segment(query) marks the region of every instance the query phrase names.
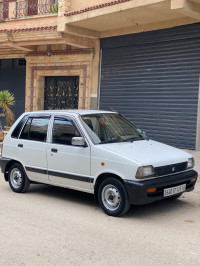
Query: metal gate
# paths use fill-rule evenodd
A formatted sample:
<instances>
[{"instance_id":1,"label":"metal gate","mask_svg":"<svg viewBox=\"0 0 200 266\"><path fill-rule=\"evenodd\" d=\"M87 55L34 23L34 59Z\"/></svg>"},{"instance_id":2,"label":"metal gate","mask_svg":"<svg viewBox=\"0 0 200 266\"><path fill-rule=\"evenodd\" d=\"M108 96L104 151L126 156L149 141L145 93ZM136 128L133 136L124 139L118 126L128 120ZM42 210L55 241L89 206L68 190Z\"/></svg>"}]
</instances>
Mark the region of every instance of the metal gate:
<instances>
[{"instance_id":1,"label":"metal gate","mask_svg":"<svg viewBox=\"0 0 200 266\"><path fill-rule=\"evenodd\" d=\"M181 148L187 148L194 149L196 142L197 114L198 108L199 81L200 65L200 23L175 28L144 33L134 34L109 38L101 40L102 56L101 81L100 92L100 109L107 109L112 108L123 114L143 130L147 132L150 138Z\"/></svg>"},{"instance_id":2,"label":"metal gate","mask_svg":"<svg viewBox=\"0 0 200 266\"><path fill-rule=\"evenodd\" d=\"M45 88L44 105L44 109L47 110L70 109L78 109L79 84L79 77L71 76L66 77L60 76L62 77L45 77Z\"/></svg>"}]
</instances>

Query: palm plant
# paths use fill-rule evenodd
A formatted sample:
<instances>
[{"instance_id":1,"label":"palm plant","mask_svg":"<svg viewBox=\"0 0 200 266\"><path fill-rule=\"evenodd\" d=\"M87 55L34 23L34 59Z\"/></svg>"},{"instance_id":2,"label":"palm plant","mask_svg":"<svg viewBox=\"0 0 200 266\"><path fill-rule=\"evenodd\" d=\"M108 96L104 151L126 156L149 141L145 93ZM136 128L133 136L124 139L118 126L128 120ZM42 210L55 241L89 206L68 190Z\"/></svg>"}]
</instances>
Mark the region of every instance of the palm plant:
<instances>
[{"instance_id":1,"label":"palm plant","mask_svg":"<svg viewBox=\"0 0 200 266\"><path fill-rule=\"evenodd\" d=\"M4 109L3 110L3 114L5 115L6 121L8 127L12 126L12 125L14 122L14 114L11 110L10 107L14 105L15 104L15 100L14 95L7 90L2 90L4 91L0 91L0 108Z\"/></svg>"}]
</instances>

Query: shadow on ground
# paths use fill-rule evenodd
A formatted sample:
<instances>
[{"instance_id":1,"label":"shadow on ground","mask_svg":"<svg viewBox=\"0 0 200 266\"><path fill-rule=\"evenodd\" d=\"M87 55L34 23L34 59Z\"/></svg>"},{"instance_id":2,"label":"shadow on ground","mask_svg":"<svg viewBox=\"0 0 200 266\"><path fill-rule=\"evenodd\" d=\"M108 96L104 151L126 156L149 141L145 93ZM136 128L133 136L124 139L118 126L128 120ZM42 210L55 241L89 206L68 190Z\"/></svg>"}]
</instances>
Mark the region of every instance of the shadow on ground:
<instances>
[{"instance_id":1,"label":"shadow on ground","mask_svg":"<svg viewBox=\"0 0 200 266\"><path fill-rule=\"evenodd\" d=\"M40 194L40 196L45 196L53 198L53 197L57 200L74 202L80 204L86 204L91 206L95 206L95 203L93 194L87 193L82 192L65 188L59 187L43 184L31 184L31 185L27 193L30 194Z\"/></svg>"},{"instance_id":2,"label":"shadow on ground","mask_svg":"<svg viewBox=\"0 0 200 266\"><path fill-rule=\"evenodd\" d=\"M181 199L167 199L148 204L144 205L132 205L129 211L126 215L126 217L133 217L141 219L145 218L145 219L150 216L152 217L156 216L160 217L161 215L165 215L166 217L169 213L171 214L176 213L176 216L178 213L180 209L181 212L183 207L184 208L191 207L189 203L185 200L180 198Z\"/></svg>"},{"instance_id":3,"label":"shadow on ground","mask_svg":"<svg viewBox=\"0 0 200 266\"><path fill-rule=\"evenodd\" d=\"M169 199L163 200L149 204L145 205L135 206L137 205L132 205L128 213L122 217L127 218L131 218L131 217L135 218L144 219L155 216L160 217L161 214L164 215L180 212L178 211L184 208L191 207L191 204L186 200L184 196L179 199ZM91 194L64 188L47 185L38 185L32 184L29 189L28 194L32 195L35 194L39 194L40 196L49 197L56 199L56 200L72 202L81 205L87 205L88 207L92 207L100 209L100 207L95 203L94 196Z\"/></svg>"}]
</instances>

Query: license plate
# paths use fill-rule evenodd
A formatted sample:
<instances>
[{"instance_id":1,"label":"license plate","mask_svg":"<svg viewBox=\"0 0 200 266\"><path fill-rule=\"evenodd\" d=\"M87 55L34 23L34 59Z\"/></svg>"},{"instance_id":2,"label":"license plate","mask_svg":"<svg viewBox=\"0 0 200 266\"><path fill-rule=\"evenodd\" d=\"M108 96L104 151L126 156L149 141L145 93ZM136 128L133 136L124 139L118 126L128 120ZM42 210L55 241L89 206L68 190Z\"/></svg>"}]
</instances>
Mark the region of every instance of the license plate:
<instances>
[{"instance_id":1,"label":"license plate","mask_svg":"<svg viewBox=\"0 0 200 266\"><path fill-rule=\"evenodd\" d=\"M186 189L186 184L182 184L184 185L180 185L175 187L164 189L164 197L167 197L173 195L178 194L185 191Z\"/></svg>"}]
</instances>

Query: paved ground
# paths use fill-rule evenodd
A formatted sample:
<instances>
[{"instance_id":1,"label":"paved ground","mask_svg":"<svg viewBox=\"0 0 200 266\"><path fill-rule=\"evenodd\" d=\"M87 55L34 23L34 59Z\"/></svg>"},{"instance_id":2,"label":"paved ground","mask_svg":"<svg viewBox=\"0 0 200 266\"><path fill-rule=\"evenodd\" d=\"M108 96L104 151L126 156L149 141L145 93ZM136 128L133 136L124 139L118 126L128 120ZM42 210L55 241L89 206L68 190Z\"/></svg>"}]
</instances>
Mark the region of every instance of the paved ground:
<instances>
[{"instance_id":1,"label":"paved ground","mask_svg":"<svg viewBox=\"0 0 200 266\"><path fill-rule=\"evenodd\" d=\"M113 218L105 215L94 203L92 195L44 185L32 185L29 192L25 194L16 194L11 191L1 175L0 180L0 266L45 265L129 265L139 266L152 265L193 265L200 266L200 181L199 179L196 188L193 192L184 194L179 200L173 201L169 200L138 207L132 207L129 213L121 218ZM193 152L196 158L197 167L200 173L200 152Z\"/></svg>"}]
</instances>

